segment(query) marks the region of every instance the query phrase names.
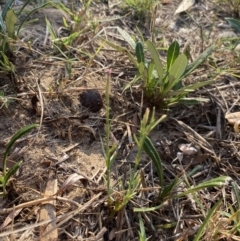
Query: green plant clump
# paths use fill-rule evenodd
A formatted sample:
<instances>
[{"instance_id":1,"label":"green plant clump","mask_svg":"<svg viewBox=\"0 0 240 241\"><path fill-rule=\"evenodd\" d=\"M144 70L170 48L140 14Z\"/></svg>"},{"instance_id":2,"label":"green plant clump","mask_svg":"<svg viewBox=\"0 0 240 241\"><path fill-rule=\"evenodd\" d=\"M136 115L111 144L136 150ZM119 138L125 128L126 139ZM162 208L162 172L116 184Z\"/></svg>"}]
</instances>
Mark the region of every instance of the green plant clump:
<instances>
[{"instance_id":1,"label":"green plant clump","mask_svg":"<svg viewBox=\"0 0 240 241\"><path fill-rule=\"evenodd\" d=\"M135 52L136 58L127 49L105 40L107 44L121 52L127 53L130 60L138 70L138 73L130 84L125 89L137 81L142 80L142 84L145 96L154 106L163 107L168 107L178 103L191 104L196 104L202 101L208 101L203 98L189 98L188 94L202 87L210 84L214 82L214 80L210 80L196 83L184 86L183 80L201 65L213 51L215 47L211 46L204 51L199 57L190 64L188 64L188 60L185 54L180 54L180 48L178 42L174 41L169 47L167 51L167 55L166 66L163 65L157 50L152 42L148 39L145 43L137 42L126 32L120 28L117 29L123 37L129 44ZM147 51L150 55L150 58L145 56Z\"/></svg>"},{"instance_id":2,"label":"green plant clump","mask_svg":"<svg viewBox=\"0 0 240 241\"><path fill-rule=\"evenodd\" d=\"M27 0L23 5L21 9L16 13L12 8L12 6L15 0L8 0L4 6L3 9L0 14L0 71L10 73L15 73L15 67L13 62L14 56L13 52L14 50L14 44L12 44L14 40L17 40L18 36L19 33L23 25L31 14L41 8L43 8L49 4L48 2L36 8L29 12L25 18L19 23L18 22L20 16L23 11L28 4L29 4L30 0Z\"/></svg>"},{"instance_id":3,"label":"green plant clump","mask_svg":"<svg viewBox=\"0 0 240 241\"><path fill-rule=\"evenodd\" d=\"M139 225L140 229L138 233L139 237L139 240L146 240L146 236L144 224L141 216L148 212L163 210L164 212L164 204L170 200L182 198L188 195L191 195L201 211L205 219L198 231L194 240L198 241L203 236L203 232L209 223L213 215L221 203L221 199L207 214L203 207L198 192L207 188L218 187L224 186L231 178L227 176L222 176L205 181L197 185L193 185L189 183L190 178L200 170L202 166L197 166L195 167L187 173L182 172L182 176L177 176L171 180L165 177L164 165L160 157L149 136L150 132L155 129L156 126L163 121L166 116L164 115L157 119L155 119L155 108L150 114L150 110L147 108L143 116L138 133L134 135L134 140L138 151L133 159L133 168L129 167L129 170L120 178L118 180L116 184L111 185L111 169L117 156L118 147L115 143L110 149L110 126L111 128L109 103L110 72L108 75L106 89L106 103L107 107L106 120L106 144L105 149L102 141L103 150L106 162L106 172L105 179L108 195L108 205L111 211L111 215L122 215L130 202L132 206L141 195L141 188L143 187L148 188L145 178L144 170L139 168L143 155L144 151L151 159L156 171L156 182L158 189L156 189L156 200L153 200L153 206L145 205L137 205L133 208L133 212L138 213ZM165 228L170 227L176 227L176 222L166 223ZM153 224L156 229L162 228L162 226ZM186 189L179 188L183 183Z\"/></svg>"}]
</instances>

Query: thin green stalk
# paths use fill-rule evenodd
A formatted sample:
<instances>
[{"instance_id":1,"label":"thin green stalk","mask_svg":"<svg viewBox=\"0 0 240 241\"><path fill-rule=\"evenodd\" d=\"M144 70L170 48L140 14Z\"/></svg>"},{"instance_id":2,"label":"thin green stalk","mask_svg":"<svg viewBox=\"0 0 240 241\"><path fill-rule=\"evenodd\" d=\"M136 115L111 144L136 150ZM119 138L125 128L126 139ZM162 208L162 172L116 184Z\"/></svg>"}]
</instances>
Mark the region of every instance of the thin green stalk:
<instances>
[{"instance_id":1,"label":"thin green stalk","mask_svg":"<svg viewBox=\"0 0 240 241\"><path fill-rule=\"evenodd\" d=\"M29 125L23 128L16 133L11 139L7 145L5 150L3 162L3 175L5 178L6 174L6 169L7 157L11 148L16 141L17 140L23 136L25 134L34 128L35 128L39 125L37 124L32 124L34 125Z\"/></svg>"},{"instance_id":2,"label":"thin green stalk","mask_svg":"<svg viewBox=\"0 0 240 241\"><path fill-rule=\"evenodd\" d=\"M107 185L108 197L110 197L110 169L111 159L110 146L109 148L110 142L110 69L109 72L107 74L106 93L105 91L106 99L106 155L105 159L106 157L107 175Z\"/></svg>"}]
</instances>

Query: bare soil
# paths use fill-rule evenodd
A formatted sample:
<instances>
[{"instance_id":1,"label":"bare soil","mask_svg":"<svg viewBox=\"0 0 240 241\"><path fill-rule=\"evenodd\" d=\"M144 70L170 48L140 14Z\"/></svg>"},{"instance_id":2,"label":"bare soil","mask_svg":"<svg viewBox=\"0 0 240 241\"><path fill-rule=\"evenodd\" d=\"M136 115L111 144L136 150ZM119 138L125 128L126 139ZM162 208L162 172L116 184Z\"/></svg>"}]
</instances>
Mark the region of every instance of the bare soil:
<instances>
[{"instance_id":1,"label":"bare soil","mask_svg":"<svg viewBox=\"0 0 240 241\"><path fill-rule=\"evenodd\" d=\"M23 164L11 184L8 196L0 200L1 209L29 203L17 216L13 223L1 230L0 240L38 240L44 231L30 226L39 222L39 212L43 203L32 205L31 201L43 198L49 178L53 172L61 192L59 196L66 199L56 201L56 216L67 214L72 215L70 219L64 218L58 220L63 222L58 228L58 240L139 240L138 236L139 224L133 212L134 202L131 203L114 218L107 204L106 188L103 179L106 166L103 151L105 140L105 121L106 113L105 94L107 71L111 69L111 94L110 98L111 118L111 142L119 144L118 156L112 171L112 183L116 182L133 166L136 149L131 140L132 134L136 133L136 119L140 120L145 109L152 106L146 101L142 104L140 86L136 86L130 91L122 92L125 85L131 81L136 73L127 56L104 45L100 36L120 45L129 47L115 28L119 26L138 38L137 25L145 38L153 38L161 49L167 48L175 38L180 44L182 50L187 42L191 48L191 55L193 59L197 58L208 46L229 35L236 36L234 32L227 24L223 17L231 17L231 9L211 1L200 1L186 13L173 15L181 0L176 0L164 5L159 2L156 13L139 20L131 11L122 9L119 1L93 1L84 23L85 28L71 48L64 49L67 57L71 60L71 76L66 73L70 63L52 45L51 38L46 32L45 17L49 20L56 32L63 36L63 16L70 22L70 16L52 7L38 11L29 18L37 20L32 23L24 26L16 43L15 57L16 75L2 75L0 79L0 88L11 101L8 106L0 109L0 152L3 156L6 144L14 133L25 126L34 123L40 123L40 130L35 130L18 141L11 152L8 163L9 168L16 161L22 160ZM167 111L158 109L157 116L168 113L168 118L153 131L150 136L162 159L166 175L166 183L199 165L201 168L192 180L195 185L209 179L222 175L230 176L239 184L238 170L240 170L239 137L228 124L224 117L227 112L239 111L239 92L238 65L234 63L237 53L226 49L223 44L196 72L185 80L185 84L215 78L217 68L225 69L224 73L217 77L215 84L195 92L191 96L210 98L208 103L191 106L176 106ZM152 240L192 240L202 219L200 210L188 198L178 204L165 203L168 208L144 217L147 236ZM98 112L89 106L81 106L80 95L89 89L99 91L104 104ZM143 155L140 165L152 189L155 185L156 172L148 156ZM180 144L192 144L199 152L193 156L184 156L181 163L177 158ZM202 201L210 207L218 200L222 190L214 190L207 192ZM64 190L62 186L69 177L77 173L80 179ZM154 189L144 197L150 206L158 205L153 197L157 195ZM177 204L182 211L182 218L178 219L171 208ZM74 207L71 200L83 208L77 213L72 214ZM171 229L162 228L166 223L180 223ZM227 186L224 190L226 199L233 199ZM5 221L9 211L0 216L0 225ZM162 58L166 58L166 51L160 51ZM115 194L121 203L121 192ZM90 24L92 20L96 25L94 30ZM227 71L233 65L236 71ZM206 141L200 140L197 133ZM210 240L206 235L205 240Z\"/></svg>"}]
</instances>

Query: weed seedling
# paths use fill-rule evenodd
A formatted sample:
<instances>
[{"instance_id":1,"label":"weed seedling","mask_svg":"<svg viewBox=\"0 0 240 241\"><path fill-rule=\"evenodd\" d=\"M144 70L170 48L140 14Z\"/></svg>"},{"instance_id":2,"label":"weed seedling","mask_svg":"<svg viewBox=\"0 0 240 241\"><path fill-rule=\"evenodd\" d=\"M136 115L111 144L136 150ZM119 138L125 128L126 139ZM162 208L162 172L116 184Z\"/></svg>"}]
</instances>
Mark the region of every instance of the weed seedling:
<instances>
[{"instance_id":1,"label":"weed seedling","mask_svg":"<svg viewBox=\"0 0 240 241\"><path fill-rule=\"evenodd\" d=\"M9 180L16 172L19 168L21 164L21 162L18 162L15 164L7 171L7 158L11 148L18 139L22 137L22 136L38 126L38 124L34 124L25 127L18 131L11 139L7 145L4 154L3 161L2 174L0 174L0 189L1 187L2 191L0 191L0 196L4 196L7 194L6 187L8 184Z\"/></svg>"},{"instance_id":2,"label":"weed seedling","mask_svg":"<svg viewBox=\"0 0 240 241\"><path fill-rule=\"evenodd\" d=\"M190 98L186 95L202 87L208 85L214 82L214 80L210 80L196 83L185 86L184 87L183 80L201 65L213 51L215 47L213 45L207 49L195 60L190 64L188 64L188 59L185 54L180 54L180 48L178 42L174 41L169 47L167 51L167 56L166 65L164 66L157 50L153 43L149 40L143 43L134 41L136 40L119 27L118 30L123 37L135 52L136 58L127 49L112 43L106 40L104 41L112 47L121 52L127 53L130 60L137 69L138 73L133 82L125 88L125 89L137 81L142 80L142 85L145 97L151 102L153 106L162 107L169 107L178 103L191 104L195 104L203 101L207 101L207 99L201 98ZM150 55L150 58L145 56L147 51Z\"/></svg>"}]
</instances>

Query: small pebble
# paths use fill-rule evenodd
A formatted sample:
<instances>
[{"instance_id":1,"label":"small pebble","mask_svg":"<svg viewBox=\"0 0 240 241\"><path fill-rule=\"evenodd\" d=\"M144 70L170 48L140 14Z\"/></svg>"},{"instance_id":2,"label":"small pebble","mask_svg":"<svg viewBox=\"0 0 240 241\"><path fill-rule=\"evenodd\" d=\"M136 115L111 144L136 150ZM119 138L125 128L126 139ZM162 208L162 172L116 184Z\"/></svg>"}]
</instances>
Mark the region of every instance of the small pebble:
<instances>
[{"instance_id":1,"label":"small pebble","mask_svg":"<svg viewBox=\"0 0 240 241\"><path fill-rule=\"evenodd\" d=\"M82 105L83 106L87 108L91 111L93 112L97 112L103 107L103 103L102 98L100 94L97 90L87 90L80 94L80 101Z\"/></svg>"}]
</instances>

